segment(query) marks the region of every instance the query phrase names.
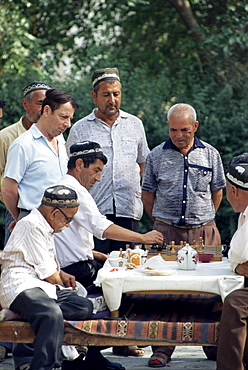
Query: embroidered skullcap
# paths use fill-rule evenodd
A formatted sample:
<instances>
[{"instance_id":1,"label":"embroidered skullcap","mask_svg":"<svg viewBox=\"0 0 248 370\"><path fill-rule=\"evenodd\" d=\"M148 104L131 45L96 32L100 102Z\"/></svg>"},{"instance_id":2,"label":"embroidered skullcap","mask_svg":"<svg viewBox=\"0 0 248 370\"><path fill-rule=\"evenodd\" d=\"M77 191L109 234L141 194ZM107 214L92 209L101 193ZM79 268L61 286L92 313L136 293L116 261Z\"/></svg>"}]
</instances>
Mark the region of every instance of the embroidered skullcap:
<instances>
[{"instance_id":1,"label":"embroidered skullcap","mask_svg":"<svg viewBox=\"0 0 248 370\"><path fill-rule=\"evenodd\" d=\"M41 203L48 206L62 208L71 208L78 207L79 205L77 194L74 190L68 187L62 185L58 185L46 189L43 197Z\"/></svg>"},{"instance_id":2,"label":"embroidered skullcap","mask_svg":"<svg viewBox=\"0 0 248 370\"><path fill-rule=\"evenodd\" d=\"M235 186L239 188L244 190L248 190L248 153L244 153L234 158L230 162L227 169L226 176L229 182Z\"/></svg>"},{"instance_id":3,"label":"embroidered skullcap","mask_svg":"<svg viewBox=\"0 0 248 370\"><path fill-rule=\"evenodd\" d=\"M100 83L100 82L110 80L115 80L120 81L119 73L117 68L107 68L103 69L97 70L93 73L92 77L92 81L93 87L94 87Z\"/></svg>"},{"instance_id":4,"label":"embroidered skullcap","mask_svg":"<svg viewBox=\"0 0 248 370\"><path fill-rule=\"evenodd\" d=\"M29 93L30 93L37 90L46 90L51 89L51 85L50 85L46 83L37 81L34 81L32 82L22 89L22 91L25 98Z\"/></svg>"},{"instance_id":5,"label":"embroidered skullcap","mask_svg":"<svg viewBox=\"0 0 248 370\"><path fill-rule=\"evenodd\" d=\"M99 144L95 142L85 141L84 142L80 142L73 144L70 148L70 152L69 156L70 158L75 157L83 157L91 155L102 154L103 156L103 152Z\"/></svg>"}]
</instances>

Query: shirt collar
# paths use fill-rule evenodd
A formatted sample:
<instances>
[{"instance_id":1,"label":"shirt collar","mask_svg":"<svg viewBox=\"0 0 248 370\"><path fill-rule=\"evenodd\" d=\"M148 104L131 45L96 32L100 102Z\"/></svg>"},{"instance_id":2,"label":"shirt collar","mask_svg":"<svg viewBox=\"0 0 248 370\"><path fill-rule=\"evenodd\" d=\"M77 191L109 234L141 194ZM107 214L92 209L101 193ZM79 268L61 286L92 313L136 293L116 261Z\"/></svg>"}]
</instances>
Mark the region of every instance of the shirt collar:
<instances>
[{"instance_id":1,"label":"shirt collar","mask_svg":"<svg viewBox=\"0 0 248 370\"><path fill-rule=\"evenodd\" d=\"M89 114L88 119L90 121L94 121L95 119L101 122L106 123L100 119L97 118L95 112L96 114L97 108L96 108ZM128 118L128 114L121 110L119 110L119 114L115 122L116 123L118 123L120 119L121 118L125 119Z\"/></svg>"},{"instance_id":2,"label":"shirt collar","mask_svg":"<svg viewBox=\"0 0 248 370\"><path fill-rule=\"evenodd\" d=\"M180 149L175 146L172 142L171 138L168 138L165 142L163 146L163 149L170 149L181 152L180 151ZM205 146L201 140L199 140L195 135L194 138L194 142L192 148L189 150L191 151L197 148L205 148Z\"/></svg>"}]
</instances>

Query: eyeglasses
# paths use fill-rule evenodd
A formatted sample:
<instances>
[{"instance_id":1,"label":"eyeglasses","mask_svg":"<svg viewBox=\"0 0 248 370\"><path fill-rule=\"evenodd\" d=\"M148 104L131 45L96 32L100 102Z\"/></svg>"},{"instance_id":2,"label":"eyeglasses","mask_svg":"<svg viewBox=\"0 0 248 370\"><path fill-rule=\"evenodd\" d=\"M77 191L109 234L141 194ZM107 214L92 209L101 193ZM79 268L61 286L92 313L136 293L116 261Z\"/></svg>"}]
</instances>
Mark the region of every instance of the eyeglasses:
<instances>
[{"instance_id":1,"label":"eyeglasses","mask_svg":"<svg viewBox=\"0 0 248 370\"><path fill-rule=\"evenodd\" d=\"M59 208L55 208L57 209L62 213L66 220L66 224L69 224L73 219L73 217L69 217L62 211L63 210Z\"/></svg>"}]
</instances>

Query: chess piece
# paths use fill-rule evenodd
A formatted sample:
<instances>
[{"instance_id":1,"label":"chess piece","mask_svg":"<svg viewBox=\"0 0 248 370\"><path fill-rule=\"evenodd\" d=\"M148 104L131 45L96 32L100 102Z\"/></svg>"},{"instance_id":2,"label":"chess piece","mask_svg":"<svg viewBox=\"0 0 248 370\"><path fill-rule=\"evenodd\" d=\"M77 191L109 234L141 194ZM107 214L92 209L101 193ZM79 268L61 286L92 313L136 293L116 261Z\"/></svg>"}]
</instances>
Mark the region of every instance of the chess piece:
<instances>
[{"instance_id":1,"label":"chess piece","mask_svg":"<svg viewBox=\"0 0 248 370\"><path fill-rule=\"evenodd\" d=\"M176 254L175 245L175 241L171 241L171 254Z\"/></svg>"},{"instance_id":2,"label":"chess piece","mask_svg":"<svg viewBox=\"0 0 248 370\"><path fill-rule=\"evenodd\" d=\"M204 253L204 249L203 238L201 237L199 237L199 242L198 253Z\"/></svg>"},{"instance_id":3,"label":"chess piece","mask_svg":"<svg viewBox=\"0 0 248 370\"><path fill-rule=\"evenodd\" d=\"M180 241L180 246L179 247L180 249L183 248L184 244L183 241Z\"/></svg>"}]
</instances>

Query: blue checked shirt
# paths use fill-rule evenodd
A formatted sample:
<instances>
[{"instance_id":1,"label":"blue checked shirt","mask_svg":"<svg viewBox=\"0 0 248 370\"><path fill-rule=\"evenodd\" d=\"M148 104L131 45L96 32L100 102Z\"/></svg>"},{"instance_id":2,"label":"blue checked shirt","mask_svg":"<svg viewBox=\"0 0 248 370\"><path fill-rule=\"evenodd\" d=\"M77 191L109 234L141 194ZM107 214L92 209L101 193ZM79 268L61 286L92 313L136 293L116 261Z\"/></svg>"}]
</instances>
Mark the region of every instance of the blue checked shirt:
<instances>
[{"instance_id":1,"label":"blue checked shirt","mask_svg":"<svg viewBox=\"0 0 248 370\"><path fill-rule=\"evenodd\" d=\"M142 190L155 193L154 205L152 213L153 217L163 218L171 221L179 225L197 225L214 219L215 215L214 206L212 200L212 192L221 189L225 187L225 177L222 162L219 154L217 150L206 142L201 141L195 136L194 144L186 156L173 144L170 138L163 143L154 148L147 157L143 179Z\"/></svg>"}]
</instances>

